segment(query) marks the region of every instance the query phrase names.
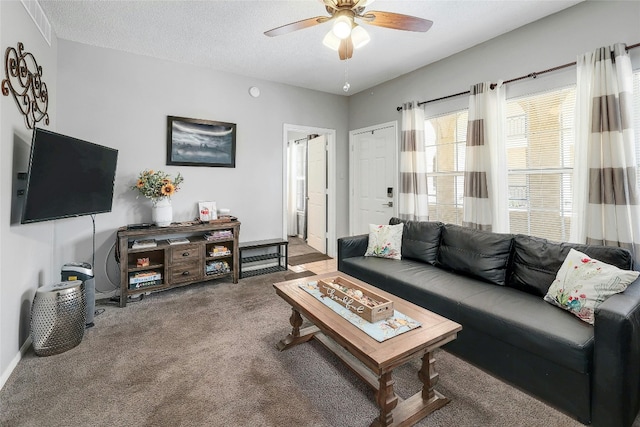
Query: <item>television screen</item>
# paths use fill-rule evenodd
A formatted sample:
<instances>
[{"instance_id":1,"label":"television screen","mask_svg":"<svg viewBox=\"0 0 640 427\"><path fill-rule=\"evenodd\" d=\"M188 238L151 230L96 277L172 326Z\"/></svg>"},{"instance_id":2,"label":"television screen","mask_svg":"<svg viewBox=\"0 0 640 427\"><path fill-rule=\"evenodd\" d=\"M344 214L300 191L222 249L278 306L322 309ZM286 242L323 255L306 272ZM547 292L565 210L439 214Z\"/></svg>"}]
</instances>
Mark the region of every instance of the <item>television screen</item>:
<instances>
[{"instance_id":1,"label":"television screen","mask_svg":"<svg viewBox=\"0 0 640 427\"><path fill-rule=\"evenodd\" d=\"M22 219L22 224L61 218L110 212L112 207L113 191L118 151L113 149L46 130L35 128L33 135Z\"/></svg>"}]
</instances>

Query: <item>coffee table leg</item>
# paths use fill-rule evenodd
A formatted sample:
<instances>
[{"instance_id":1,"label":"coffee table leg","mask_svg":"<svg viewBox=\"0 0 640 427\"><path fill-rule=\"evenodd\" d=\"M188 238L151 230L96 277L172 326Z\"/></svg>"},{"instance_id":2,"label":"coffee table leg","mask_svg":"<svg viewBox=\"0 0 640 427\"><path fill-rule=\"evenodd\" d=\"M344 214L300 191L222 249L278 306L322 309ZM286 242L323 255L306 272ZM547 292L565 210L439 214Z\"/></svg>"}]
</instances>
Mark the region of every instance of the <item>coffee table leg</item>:
<instances>
[{"instance_id":1,"label":"coffee table leg","mask_svg":"<svg viewBox=\"0 0 640 427\"><path fill-rule=\"evenodd\" d=\"M439 376L435 368L435 360L432 353L428 351L422 358L422 365L418 375L419 378L423 384L422 395L423 399L427 400L433 398L435 394L435 386L438 384Z\"/></svg>"},{"instance_id":2,"label":"coffee table leg","mask_svg":"<svg viewBox=\"0 0 640 427\"><path fill-rule=\"evenodd\" d=\"M398 399L394 391L394 384L395 382L392 378L392 372L386 372L379 377L379 388L377 391L376 397L377 403L380 409L380 415L371 425L371 427L381 427L393 425L393 409L398 405Z\"/></svg>"},{"instance_id":3,"label":"coffee table leg","mask_svg":"<svg viewBox=\"0 0 640 427\"><path fill-rule=\"evenodd\" d=\"M309 328L309 331L304 331L305 333L301 334L300 328L303 323L302 317L296 309L292 307L292 313L290 319L290 323L292 326L292 332L277 344L277 348L281 351L296 345L310 340L318 330L315 327Z\"/></svg>"}]
</instances>

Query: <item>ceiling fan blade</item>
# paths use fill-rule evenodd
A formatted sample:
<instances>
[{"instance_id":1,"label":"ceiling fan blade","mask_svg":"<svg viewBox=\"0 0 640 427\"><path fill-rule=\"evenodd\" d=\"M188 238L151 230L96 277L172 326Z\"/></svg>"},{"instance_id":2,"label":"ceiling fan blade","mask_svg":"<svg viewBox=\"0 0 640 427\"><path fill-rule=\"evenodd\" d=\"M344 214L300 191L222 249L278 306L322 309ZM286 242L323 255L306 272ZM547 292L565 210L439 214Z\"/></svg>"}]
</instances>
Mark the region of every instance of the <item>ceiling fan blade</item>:
<instances>
[{"instance_id":1,"label":"ceiling fan blade","mask_svg":"<svg viewBox=\"0 0 640 427\"><path fill-rule=\"evenodd\" d=\"M372 25L388 28L408 31L421 32L425 32L429 30L433 24L433 22L429 20L413 16L400 14L391 12L373 11L369 11L359 17L366 23Z\"/></svg>"},{"instance_id":2,"label":"ceiling fan blade","mask_svg":"<svg viewBox=\"0 0 640 427\"><path fill-rule=\"evenodd\" d=\"M351 58L353 54L353 44L351 38L351 36L341 40L340 46L338 51L339 53L340 60L346 60Z\"/></svg>"},{"instance_id":3,"label":"ceiling fan blade","mask_svg":"<svg viewBox=\"0 0 640 427\"><path fill-rule=\"evenodd\" d=\"M273 37L289 33L294 31L303 29L311 27L325 22L332 18L329 17L322 16L318 17L310 18L284 25L264 32L264 34L268 36Z\"/></svg>"}]
</instances>

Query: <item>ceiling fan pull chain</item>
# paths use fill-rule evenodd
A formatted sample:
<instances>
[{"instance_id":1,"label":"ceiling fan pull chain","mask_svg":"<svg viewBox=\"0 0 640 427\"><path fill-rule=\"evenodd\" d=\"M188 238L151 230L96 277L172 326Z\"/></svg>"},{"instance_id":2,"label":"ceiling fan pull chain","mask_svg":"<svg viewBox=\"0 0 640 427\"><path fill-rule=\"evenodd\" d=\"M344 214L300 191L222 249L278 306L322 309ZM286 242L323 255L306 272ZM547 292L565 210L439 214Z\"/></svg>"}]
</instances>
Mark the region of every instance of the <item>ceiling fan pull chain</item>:
<instances>
[{"instance_id":1,"label":"ceiling fan pull chain","mask_svg":"<svg viewBox=\"0 0 640 427\"><path fill-rule=\"evenodd\" d=\"M350 84L348 81L348 60L345 60L345 82L343 87L343 91L346 92L348 92L350 88Z\"/></svg>"}]
</instances>

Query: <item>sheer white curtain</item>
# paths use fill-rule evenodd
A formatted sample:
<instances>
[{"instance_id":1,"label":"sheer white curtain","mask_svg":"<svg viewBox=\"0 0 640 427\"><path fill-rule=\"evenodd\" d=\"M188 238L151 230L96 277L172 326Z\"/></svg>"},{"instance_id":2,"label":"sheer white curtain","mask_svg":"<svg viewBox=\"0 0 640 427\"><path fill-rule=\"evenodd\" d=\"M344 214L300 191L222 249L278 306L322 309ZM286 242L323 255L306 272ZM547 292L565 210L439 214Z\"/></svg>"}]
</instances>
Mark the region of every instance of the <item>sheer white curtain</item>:
<instances>
[{"instance_id":1,"label":"sheer white curtain","mask_svg":"<svg viewBox=\"0 0 640 427\"><path fill-rule=\"evenodd\" d=\"M508 179L506 153L505 118L506 102L503 83L499 82L492 90L490 81L472 86L469 102L469 110L465 159L463 217L463 226L497 232L509 232L508 191Z\"/></svg>"},{"instance_id":2,"label":"sheer white curtain","mask_svg":"<svg viewBox=\"0 0 640 427\"><path fill-rule=\"evenodd\" d=\"M574 189L571 240L576 242L624 247L632 251L636 262L640 264L640 220L639 195L636 176L634 131L632 123L632 109L633 77L630 59L624 44L617 44L611 47L603 47L578 56L577 63L576 134L574 170Z\"/></svg>"},{"instance_id":3,"label":"sheer white curtain","mask_svg":"<svg viewBox=\"0 0 640 427\"><path fill-rule=\"evenodd\" d=\"M428 221L428 204L424 131L424 110L415 101L403 104L402 117L400 161L399 219L411 220Z\"/></svg>"}]
</instances>

